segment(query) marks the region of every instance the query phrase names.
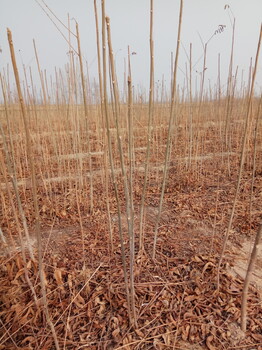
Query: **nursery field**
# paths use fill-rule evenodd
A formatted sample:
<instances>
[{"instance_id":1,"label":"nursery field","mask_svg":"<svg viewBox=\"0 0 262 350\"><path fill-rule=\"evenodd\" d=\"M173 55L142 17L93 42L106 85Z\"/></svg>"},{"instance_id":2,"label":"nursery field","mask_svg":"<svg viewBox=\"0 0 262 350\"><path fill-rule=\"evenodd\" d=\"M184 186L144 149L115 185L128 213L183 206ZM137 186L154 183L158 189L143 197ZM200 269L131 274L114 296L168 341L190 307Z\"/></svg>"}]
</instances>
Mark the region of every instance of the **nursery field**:
<instances>
[{"instance_id":1,"label":"nursery field","mask_svg":"<svg viewBox=\"0 0 262 350\"><path fill-rule=\"evenodd\" d=\"M172 132L172 144L168 176L158 230L155 259L152 258L155 224L157 219L164 166L170 105L166 103L155 105L150 156L148 163L148 184L144 203L143 234L142 247L139 242L141 202L145 174L148 104L134 104L132 111L132 165L129 156L130 136L127 117L127 105L120 105L120 128L126 176L132 179L134 242L134 277L136 328L130 326L119 237L119 218L122 222L122 233L125 256L129 259L130 252L124 188L112 105L110 115L110 128L115 177L118 187L120 210L119 217L112 179L112 171L109 165L106 132L99 105L88 105L88 125L81 105L28 106L27 110L37 188L46 290L49 313L57 333L59 344L66 349L166 349L189 349L190 343L195 345L194 349L236 349L236 344L246 349L259 348L261 341L261 251L258 258L248 296L248 330L245 337L239 327L242 287L254 237L261 219L262 158L261 133L257 136L255 157L256 169L253 173L254 155L254 134L259 105L255 99L250 125L250 136L247 146L245 163L232 227L220 271L220 289L217 289L217 267L235 193L245 121L246 100L233 100L231 116L228 126L229 145L225 146L226 100L204 102L199 115L197 104L178 103L177 108L177 120ZM1 139L1 153L11 154L12 174L7 159L1 158L1 227L5 237L1 252L1 348L38 349L52 349L53 341L42 308L37 257L36 224L32 187L26 144L20 110L15 104L1 109L1 122L4 132ZM36 304L27 281L18 232L23 236L27 273L35 292ZM28 237L24 236L23 214L27 224ZM19 211L16 190L23 209ZM15 185L10 177L15 177Z\"/></svg>"},{"instance_id":2,"label":"nursery field","mask_svg":"<svg viewBox=\"0 0 262 350\"><path fill-rule=\"evenodd\" d=\"M211 80L207 68L208 44L225 30L226 24L218 25L205 44L198 32L203 48L197 60L191 42L187 49L181 39L183 0L177 15L177 38L174 44L175 54L171 53L170 79L155 82L154 28L154 1L150 0L149 31L149 86L145 87L133 83L131 56L136 55L127 44L123 79L119 79L116 58L120 48L114 55L110 21L103 1L98 5L93 1L96 45L97 76L93 82L89 74L90 65L82 54L78 23L68 15L67 25L43 2L40 8L67 42L66 63L63 68L57 66L50 75L41 66L35 39L33 45L32 71L30 65L17 65L18 49L11 30L7 28L7 41L11 60L0 72L1 93L0 98L0 350L121 350L173 349L180 350L262 350L262 166L261 85L256 76L261 70L259 58L262 36L261 25L255 59L250 59L250 66L243 69L240 82L238 67L234 67L235 17L229 5L224 6L230 22L231 52L217 55L217 78ZM50 55L56 44L53 36L44 55ZM180 45L187 59L184 66L180 60ZM229 63L226 79L224 64ZM20 62L23 52L19 48Z\"/></svg>"}]
</instances>

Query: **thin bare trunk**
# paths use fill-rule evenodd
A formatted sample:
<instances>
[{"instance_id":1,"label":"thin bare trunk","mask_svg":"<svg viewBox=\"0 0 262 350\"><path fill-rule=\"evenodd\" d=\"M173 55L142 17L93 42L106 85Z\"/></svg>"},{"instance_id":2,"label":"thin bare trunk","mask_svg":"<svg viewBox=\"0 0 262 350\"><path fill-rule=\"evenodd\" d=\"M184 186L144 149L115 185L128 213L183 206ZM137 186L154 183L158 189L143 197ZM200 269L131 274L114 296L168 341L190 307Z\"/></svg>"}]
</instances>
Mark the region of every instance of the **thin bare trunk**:
<instances>
[{"instance_id":1,"label":"thin bare trunk","mask_svg":"<svg viewBox=\"0 0 262 350\"><path fill-rule=\"evenodd\" d=\"M120 163L122 176L124 187L125 198L126 204L126 213L128 228L129 241L134 233L132 231L133 225L131 211L132 211L131 206L130 195L129 191L124 159L123 152L121 135L120 134L119 120L120 114L120 108L119 93L117 83L117 79L116 75L111 38L110 21L109 17L106 17L107 30L108 38L109 60L111 71L111 75L113 91L114 103L114 110L116 126L117 134L118 147L118 151L120 156ZM136 326L135 296L134 287L130 294L131 308L131 313L129 316L130 322L132 326ZM131 276L134 277L133 271L130 271L130 284L133 285L134 281L131 281ZM134 269L134 264L129 268L132 270ZM134 258L130 257L130 261Z\"/></svg>"},{"instance_id":2,"label":"thin bare trunk","mask_svg":"<svg viewBox=\"0 0 262 350\"><path fill-rule=\"evenodd\" d=\"M226 151L230 151L230 145L229 128L231 116L230 112L231 108L232 100L232 84L233 78L232 80L233 68L234 46L235 26L235 20L234 18L232 34L231 51L230 59L228 76L227 87L227 95L226 114L225 134L226 140L226 147L227 147Z\"/></svg>"},{"instance_id":3,"label":"thin bare trunk","mask_svg":"<svg viewBox=\"0 0 262 350\"><path fill-rule=\"evenodd\" d=\"M128 124L129 156L129 182L130 204L130 235L129 239L130 253L130 284L131 304L133 312L134 323L137 327L136 320L135 297L134 274L135 252L135 244L134 221L134 211L133 188L133 171L134 157L133 159L134 151L134 146L133 123L133 106L132 83L132 79L131 70L130 57L129 46L128 49L128 68L129 66L128 75L128 82L127 80L128 86Z\"/></svg>"},{"instance_id":4,"label":"thin bare trunk","mask_svg":"<svg viewBox=\"0 0 262 350\"><path fill-rule=\"evenodd\" d=\"M261 122L260 118L262 106L262 95L261 95L259 104L258 109L256 120L254 135L254 147L252 163L252 179L250 196L249 213L249 221L251 225L251 218L252 206L253 192L255 179L256 165L257 146L258 136L257 138L258 134L259 122Z\"/></svg>"},{"instance_id":5,"label":"thin bare trunk","mask_svg":"<svg viewBox=\"0 0 262 350\"><path fill-rule=\"evenodd\" d=\"M145 208L145 201L148 179L149 164L151 148L152 128L153 111L154 99L154 53L153 30L153 14L154 16L153 8L154 2L151 0L150 3L150 75L149 98L149 103L148 120L147 139L147 143L146 158L144 168L145 166L144 178L144 182L141 200L140 215L139 238L139 250L144 250L144 230L145 212L144 214Z\"/></svg>"},{"instance_id":6,"label":"thin bare trunk","mask_svg":"<svg viewBox=\"0 0 262 350\"><path fill-rule=\"evenodd\" d=\"M115 173L113 157L111 136L109 118L108 102L107 91L107 68L106 45L106 31L105 8L105 1L101 0L102 16L102 36L103 58L103 92L104 110L106 123L107 137L108 143L109 161L111 170L111 174L114 188L115 196L117 204L118 224L119 228L119 234L121 250L121 255L123 266L127 303L128 313L131 317L130 297L129 286L127 272L127 267L124 243L122 224L120 203L117 182Z\"/></svg>"},{"instance_id":7,"label":"thin bare trunk","mask_svg":"<svg viewBox=\"0 0 262 350\"><path fill-rule=\"evenodd\" d=\"M102 73L101 64L100 41L99 32L98 16L97 9L97 4L96 0L94 0L94 11L95 15L96 33L97 53L98 67L99 85L100 99L101 113L102 121L101 125L103 130L102 134L104 142L106 142L106 129L104 104L103 87ZM108 156L107 152L104 152L104 164L105 178L106 202L108 221L108 225L110 241L110 245L112 252L113 250L113 233L111 221L110 207L109 196L109 185L108 162Z\"/></svg>"},{"instance_id":8,"label":"thin bare trunk","mask_svg":"<svg viewBox=\"0 0 262 350\"><path fill-rule=\"evenodd\" d=\"M76 23L76 31L78 47L78 54L80 66L81 80L82 86L82 90L84 105L85 118L87 130L87 143L88 153L89 169L90 189L90 211L92 214L94 205L93 200L93 183L92 164L92 160L90 143L89 128L88 114L87 97L86 85L84 76L82 58L81 48L80 41L79 31L78 27L78 23Z\"/></svg>"},{"instance_id":9,"label":"thin bare trunk","mask_svg":"<svg viewBox=\"0 0 262 350\"><path fill-rule=\"evenodd\" d=\"M160 219L162 211L163 202L168 172L170 156L171 147L172 143L172 132L175 116L175 104L177 88L176 85L176 81L178 62L180 44L180 40L182 24L183 4L183 0L180 0L180 9L178 29L176 53L174 67L173 83L172 90L171 104L168 133L166 148L164 169L162 185L160 198L158 212L155 225L154 232L153 252L152 256L154 260L156 253L156 249L158 229Z\"/></svg>"},{"instance_id":10,"label":"thin bare trunk","mask_svg":"<svg viewBox=\"0 0 262 350\"><path fill-rule=\"evenodd\" d=\"M229 236L232 227L235 210L241 182L244 164L245 160L246 146L248 135L250 121L251 115L251 108L253 95L254 91L255 81L258 63L259 54L260 50L262 35L262 26L261 24L259 39L257 49L255 64L252 77L252 81L249 96L248 104L248 108L246 118L244 134L242 142L241 156L240 161L238 176L237 184L233 203L230 217L224 240L222 249L218 265L217 284L219 290L220 274L220 269L224 255Z\"/></svg>"},{"instance_id":11,"label":"thin bare trunk","mask_svg":"<svg viewBox=\"0 0 262 350\"><path fill-rule=\"evenodd\" d=\"M34 163L33 154L31 147L31 139L28 126L27 119L26 110L22 94L20 83L19 75L17 67L11 31L7 28L7 33L10 51L13 68L16 84L19 99L22 115L25 130L27 153L28 159L30 167L31 175L33 197L34 209L35 213L36 231L37 242L38 250L38 259L41 289L43 300L44 309L47 321L51 329L55 344L57 350L60 349L55 329L49 314L46 293L44 271L42 255L42 242L40 228L40 222L39 209L37 197L37 189L35 171Z\"/></svg>"},{"instance_id":12,"label":"thin bare trunk","mask_svg":"<svg viewBox=\"0 0 262 350\"><path fill-rule=\"evenodd\" d=\"M22 234L22 231L20 227L20 224L15 205L13 199L10 187L7 179L7 175L5 169L4 164L1 153L0 154L0 171L2 174L5 180L8 197L12 208L14 219L16 224L16 228L18 233L19 241L21 246L21 250L23 262L24 264L25 278L32 293L35 302L37 307L38 307L38 301L36 293L32 283L29 277L29 272L27 266L26 252L26 248ZM16 198L19 198L19 205L18 203L19 210L19 214L23 210L21 204L15 179L9 171L9 175L11 176L11 180L16 196ZM27 241L27 244L29 252L32 251L31 241ZM15 243L12 236L11 235L11 239L14 249L16 248ZM7 156L7 162L9 165L9 161ZM8 169L10 169L10 167L8 164Z\"/></svg>"},{"instance_id":13,"label":"thin bare trunk","mask_svg":"<svg viewBox=\"0 0 262 350\"><path fill-rule=\"evenodd\" d=\"M260 244L262 240L262 224L261 224L258 230L255 240L250 259L245 279L244 284L242 295L241 312L241 328L243 332L246 332L247 324L247 304L248 290L249 286L255 266L256 261Z\"/></svg>"},{"instance_id":14,"label":"thin bare trunk","mask_svg":"<svg viewBox=\"0 0 262 350\"><path fill-rule=\"evenodd\" d=\"M192 158L193 144L193 115L192 96L192 43L190 43L190 48L189 67L189 105L190 103L189 112L189 155L188 166L190 169L191 165Z\"/></svg>"}]
</instances>

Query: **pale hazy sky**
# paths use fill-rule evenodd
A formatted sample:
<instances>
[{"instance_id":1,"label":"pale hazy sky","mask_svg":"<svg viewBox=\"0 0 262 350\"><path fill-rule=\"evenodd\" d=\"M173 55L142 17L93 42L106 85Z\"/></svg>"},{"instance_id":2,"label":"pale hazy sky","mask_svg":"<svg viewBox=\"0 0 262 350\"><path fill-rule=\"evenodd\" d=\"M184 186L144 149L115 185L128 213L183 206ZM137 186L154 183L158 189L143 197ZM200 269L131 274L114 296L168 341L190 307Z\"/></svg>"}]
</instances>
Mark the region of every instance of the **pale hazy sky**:
<instances>
[{"instance_id":1,"label":"pale hazy sky","mask_svg":"<svg viewBox=\"0 0 262 350\"><path fill-rule=\"evenodd\" d=\"M184 0L184 6L179 67L178 82L182 85L185 77L185 66L188 59L190 42L193 47L193 60L195 76L202 70L203 62L201 58L203 49L200 37L204 43L208 41L220 25L225 25L224 31L214 36L210 41L207 48L206 79L211 82L212 87L216 83L218 52L221 56L221 72L224 84L226 80L230 54L232 30L232 20L234 15L236 22L234 59L234 69L239 65L238 78L240 82L242 71L246 80L251 57L255 58L262 16L262 0ZM46 8L41 0L0 0L0 46L2 51L0 55L0 72L10 63L10 58L6 32L7 26L12 31L14 44L19 64L24 63L27 68L31 66L37 82L36 65L32 40L35 39L42 69L47 69L48 73L52 74L55 67L63 67L68 61L68 45L51 21L38 4ZM122 82L124 67L124 60L127 56L127 46L138 54L132 57L133 82L135 86L139 84L147 88L149 80L149 14L150 0L106 0L106 13L111 19L113 47L115 52L120 82ZM180 0L154 0L155 81L162 80L163 75L168 85L170 80L170 70L171 52L175 52L179 7ZM67 14L78 21L83 54L88 63L91 78L97 77L95 24L94 19L93 0L45 0L46 3L59 18L62 22L67 23ZM261 90L262 80L262 53L261 53L256 85L257 92ZM66 36L66 31L60 24L56 22ZM98 9L100 14L100 0L97 0ZM231 9L223 9L227 3ZM71 20L72 30L76 23Z\"/></svg>"}]
</instances>

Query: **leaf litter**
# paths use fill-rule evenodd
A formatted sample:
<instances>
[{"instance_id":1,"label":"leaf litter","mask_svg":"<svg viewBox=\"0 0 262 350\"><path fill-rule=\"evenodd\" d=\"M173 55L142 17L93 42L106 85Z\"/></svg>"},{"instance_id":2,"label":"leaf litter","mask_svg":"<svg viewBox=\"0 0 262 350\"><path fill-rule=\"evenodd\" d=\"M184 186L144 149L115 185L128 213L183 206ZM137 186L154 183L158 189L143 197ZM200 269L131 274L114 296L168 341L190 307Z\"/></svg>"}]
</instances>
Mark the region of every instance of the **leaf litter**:
<instances>
[{"instance_id":1,"label":"leaf litter","mask_svg":"<svg viewBox=\"0 0 262 350\"><path fill-rule=\"evenodd\" d=\"M210 184L212 179L198 187L188 178L169 185L161 221L156 261L152 260L149 255L136 251L135 274L136 308L138 319L138 329L132 329L129 324L123 272L117 235L117 221L115 217L115 202L111 202L114 251L112 251L105 235L108 230L105 203L97 201L98 210L91 214L83 214L84 240L84 249L79 227L75 215L75 207L64 209L62 199L54 210L42 197L42 220L50 226L42 229L43 244L45 248L44 259L48 306L51 319L55 326L61 348L72 350L87 349L215 349L262 349L262 313L261 298L255 285L250 285L248 305L248 329L245 336L239 328L243 277L233 273L230 268L234 265L234 259L231 255L225 258L221 269L220 290L216 288L218 255L219 249L228 211L228 204L233 194L229 185L216 191ZM24 275L25 264L19 250L14 250L1 256L0 275L1 294L0 305L0 349L54 349L53 340L44 315L42 303L37 263L27 258L26 265L40 303L35 305ZM148 220L145 235L145 251L150 252L152 248L152 235L157 205L158 189L153 187L147 199ZM240 208L236 215L234 228L241 227L242 234L246 228L245 208ZM215 231L209 222L215 219L217 224ZM135 201L140 202L139 189L135 194ZM256 213L252 224L255 230L257 224ZM214 211L214 203L217 196L219 205ZM153 175L150 180L151 184L156 182ZM97 191L99 198L101 190L98 186ZM88 212L83 204L82 212ZM12 218L9 223L12 230ZM126 256L128 251L126 239ZM30 219L30 209L27 214ZM138 221L138 215L134 218Z\"/></svg>"},{"instance_id":2,"label":"leaf litter","mask_svg":"<svg viewBox=\"0 0 262 350\"><path fill-rule=\"evenodd\" d=\"M249 291L249 329L245 338L239 328L240 316L242 281L228 272L227 263L223 265L221 272L221 287L219 292L216 287L216 278L218 257L195 255L190 261L180 258L176 267L170 268L170 259L161 254L154 264L149 257L143 256L136 264L139 271L136 277L136 306L138 318L138 329L129 328L123 276L119 268L120 260L117 254L104 258L104 262L95 267L90 266L83 270L76 271L75 266L78 256L64 267L55 267L56 263L52 254L46 260L46 283L48 294L49 311L61 342L64 342L66 349L121 349L154 349L179 348L179 342L174 346L175 337L189 343L205 346L209 349L229 349L261 347L262 339L261 331L262 321L261 301L257 292L254 288ZM1 316L2 324L0 349L14 349L12 339L19 349L53 349L54 347L50 333L43 315L42 306L36 307L32 301L32 297L24 279L22 259L19 252L7 262L2 261L1 277ZM40 300L41 297L38 276L37 265L33 262L29 270Z\"/></svg>"}]
</instances>

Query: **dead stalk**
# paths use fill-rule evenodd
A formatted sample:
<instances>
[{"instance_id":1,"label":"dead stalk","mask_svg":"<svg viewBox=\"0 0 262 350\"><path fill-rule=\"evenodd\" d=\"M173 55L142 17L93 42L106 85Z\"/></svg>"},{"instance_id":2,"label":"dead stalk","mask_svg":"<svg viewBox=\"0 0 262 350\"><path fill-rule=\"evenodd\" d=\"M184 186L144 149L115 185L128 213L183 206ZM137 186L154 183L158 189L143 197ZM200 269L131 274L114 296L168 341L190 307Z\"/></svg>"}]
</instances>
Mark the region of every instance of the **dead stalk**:
<instances>
[{"instance_id":1,"label":"dead stalk","mask_svg":"<svg viewBox=\"0 0 262 350\"><path fill-rule=\"evenodd\" d=\"M231 117L230 111L231 111L233 87L233 76L232 78L233 71L233 67L234 47L235 27L235 17L234 19L232 33L231 52L230 59L228 76L227 85L227 93L226 98L227 96L226 107L226 116L225 131L226 151L230 151L230 141L229 128Z\"/></svg>"},{"instance_id":2,"label":"dead stalk","mask_svg":"<svg viewBox=\"0 0 262 350\"><path fill-rule=\"evenodd\" d=\"M121 250L121 255L123 266L127 303L129 317L131 317L130 295L128 278L127 271L127 267L125 251L122 224L121 211L119 195L113 157L112 144L110 127L109 116L108 100L107 93L107 66L106 43L106 26L105 5L105 1L101 0L102 16L102 36L103 58L103 94L104 110L106 123L107 137L109 158L109 162L111 170L112 182L113 182L114 190L117 206L118 223L119 229L119 234Z\"/></svg>"},{"instance_id":3,"label":"dead stalk","mask_svg":"<svg viewBox=\"0 0 262 350\"><path fill-rule=\"evenodd\" d=\"M26 110L21 90L20 81L15 55L11 31L7 28L7 33L10 51L13 68L19 100L22 114L23 122L25 130L27 153L28 160L30 166L34 206L36 227L36 232L38 251L38 259L41 288L42 295L45 314L48 323L51 329L55 344L57 350L60 349L55 329L49 314L47 301L46 294L45 282L43 262L42 255L42 241L40 229L40 222L39 209L37 197L37 188L33 155L31 147L31 139L27 119Z\"/></svg>"},{"instance_id":4,"label":"dead stalk","mask_svg":"<svg viewBox=\"0 0 262 350\"><path fill-rule=\"evenodd\" d=\"M248 290L249 286L255 266L256 261L260 244L261 244L262 236L262 224L261 224L258 230L255 240L250 259L245 279L242 293L241 314L241 328L243 332L246 332L247 324L247 304Z\"/></svg>"},{"instance_id":5,"label":"dead stalk","mask_svg":"<svg viewBox=\"0 0 262 350\"><path fill-rule=\"evenodd\" d=\"M193 109L192 86L192 43L190 43L190 47L189 66L189 105L190 103L189 112L189 154L188 167L191 168L192 155L193 147Z\"/></svg>"},{"instance_id":6,"label":"dead stalk","mask_svg":"<svg viewBox=\"0 0 262 350\"><path fill-rule=\"evenodd\" d=\"M97 4L96 0L94 0L94 9L96 29L96 33L97 55L98 66L99 88L100 98L101 114L102 120L101 124L103 131L102 135L103 139L103 142L106 142L106 132L105 111L104 106L103 85L103 81L101 63L101 59L99 29L98 17L97 8ZM109 197L109 184L108 161L108 156L107 152L104 152L104 163L105 179L106 201L108 221L109 236L110 242L110 246L112 252L113 250L113 230L111 222L110 206Z\"/></svg>"},{"instance_id":7,"label":"dead stalk","mask_svg":"<svg viewBox=\"0 0 262 350\"><path fill-rule=\"evenodd\" d=\"M241 183L243 170L245 159L246 147L249 130L251 115L252 97L253 99L254 88L259 56L260 49L262 36L262 24L260 28L260 33L258 43L256 57L254 71L253 69L252 81L249 95L245 126L244 134L242 142L240 162L238 174L238 178L234 198L229 221L228 225L224 239L221 253L218 265L217 283L217 287L219 290L220 274L220 269L224 255L229 236L232 226L239 192Z\"/></svg>"},{"instance_id":8,"label":"dead stalk","mask_svg":"<svg viewBox=\"0 0 262 350\"><path fill-rule=\"evenodd\" d=\"M92 214L94 205L93 196L93 183L92 166L92 162L90 142L89 129L90 129L89 125L88 116L87 93L86 88L86 84L84 76L81 48L80 41L79 31L78 27L78 23L76 23L76 32L78 47L78 53L80 69L81 76L82 90L83 99L84 105L85 118L87 134L87 149L88 153L89 169L90 189L90 211Z\"/></svg>"},{"instance_id":9,"label":"dead stalk","mask_svg":"<svg viewBox=\"0 0 262 350\"><path fill-rule=\"evenodd\" d=\"M177 80L176 82L178 62L180 44L180 40L182 24L183 4L183 0L180 0L180 5L179 22L178 27L177 44L175 60L174 67L173 81L170 112L167 141L165 155L164 168L162 184L161 189L161 193L159 203L158 212L155 225L154 232L153 252L152 256L154 260L156 253L156 249L158 229L160 219L162 211L164 195L165 191L168 172L170 156L172 141L172 133L175 116L175 103L177 92L177 86L176 88Z\"/></svg>"},{"instance_id":10,"label":"dead stalk","mask_svg":"<svg viewBox=\"0 0 262 350\"><path fill-rule=\"evenodd\" d=\"M5 179L8 196L12 209L20 243L21 247L21 252L24 265L24 269L25 277L27 283L32 293L36 305L38 308L38 301L36 293L32 283L29 276L29 272L27 267L26 248L24 241L24 237L23 237L21 228L15 205L13 199L10 187L7 179L7 175L5 169L2 154L0 154L0 171ZM18 192L15 179L11 173L8 174L11 175L11 182L13 186L18 204L19 213L23 214L22 220L24 225L25 217ZM32 245L29 239L27 242L29 253L33 254L32 249ZM12 235L10 236L14 250L16 246ZM7 163L10 163L7 156ZM10 165L8 165L8 169L10 169ZM35 260L31 258L31 254L30 257L33 261Z\"/></svg>"},{"instance_id":11,"label":"dead stalk","mask_svg":"<svg viewBox=\"0 0 262 350\"><path fill-rule=\"evenodd\" d=\"M254 133L254 146L252 164L252 179L250 195L249 212L249 219L251 225L251 215L252 207L253 193L255 178L256 166L256 162L257 148L258 134L259 122L261 122L260 118L262 107L262 95L261 95L259 104L258 109L256 120L255 128Z\"/></svg>"},{"instance_id":12,"label":"dead stalk","mask_svg":"<svg viewBox=\"0 0 262 350\"><path fill-rule=\"evenodd\" d=\"M130 259L130 284L131 304L133 312L133 317L135 326L137 327L136 319L137 320L135 305L135 295L134 274L135 252L135 243L134 220L134 209L133 188L134 154L134 143L133 120L133 109L132 111L133 104L132 79L129 46L128 49L128 82L127 80L128 86L128 130L129 152L129 189L130 197L130 233L129 241Z\"/></svg>"},{"instance_id":13,"label":"dead stalk","mask_svg":"<svg viewBox=\"0 0 262 350\"><path fill-rule=\"evenodd\" d=\"M146 158L144 166L145 167L144 176L144 183L142 193L140 211L140 215L139 238L139 250L144 250L144 230L145 212L144 214L145 208L145 200L148 180L149 164L151 148L152 128L153 111L154 103L154 52L153 29L153 21L154 11L153 7L154 3L152 0L150 2L150 75L149 98L149 105L148 118L147 139L147 143Z\"/></svg>"},{"instance_id":14,"label":"dead stalk","mask_svg":"<svg viewBox=\"0 0 262 350\"><path fill-rule=\"evenodd\" d=\"M131 241L134 234L133 228L132 205L130 198L129 188L127 178L123 153L122 142L120 132L119 122L120 116L120 108L119 93L117 83L117 79L115 69L115 63L113 53L111 38L110 21L109 17L106 17L107 30L108 40L109 60L111 72L112 86L113 90L114 104L114 113L117 133L118 151L120 156L120 160L121 172L124 188L125 197L126 205L126 213L128 228L128 236ZM135 300L134 281L135 280L131 281L131 276L133 280L134 278L133 270L130 274L130 281L131 291L130 295L131 307L131 313L129 316L131 325L136 327L136 319ZM130 261L134 261L134 252L130 251ZM130 267L131 270L135 269L134 268L134 262Z\"/></svg>"}]
</instances>

